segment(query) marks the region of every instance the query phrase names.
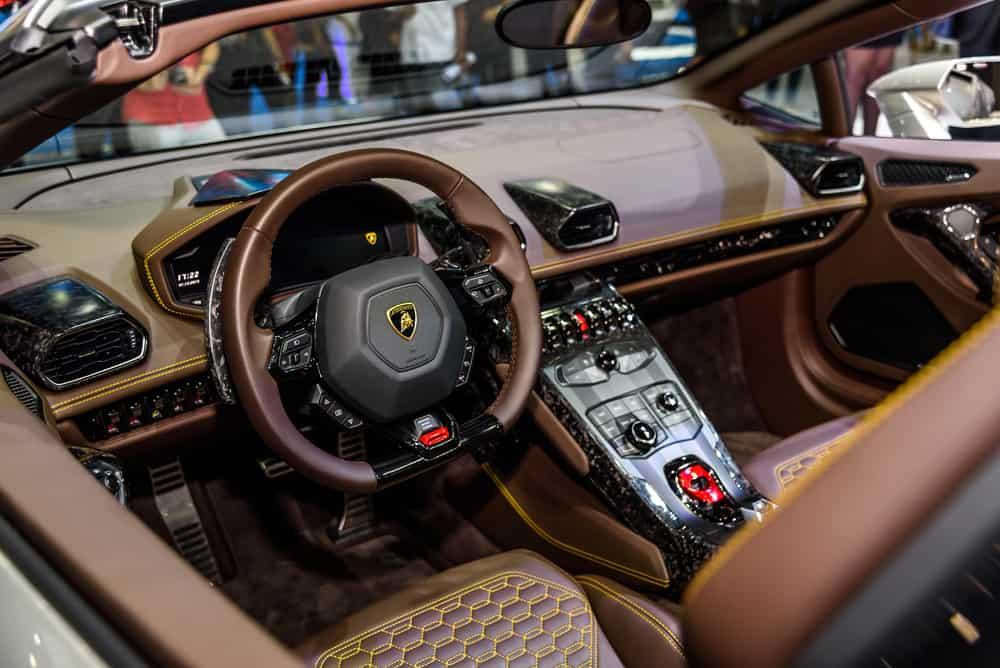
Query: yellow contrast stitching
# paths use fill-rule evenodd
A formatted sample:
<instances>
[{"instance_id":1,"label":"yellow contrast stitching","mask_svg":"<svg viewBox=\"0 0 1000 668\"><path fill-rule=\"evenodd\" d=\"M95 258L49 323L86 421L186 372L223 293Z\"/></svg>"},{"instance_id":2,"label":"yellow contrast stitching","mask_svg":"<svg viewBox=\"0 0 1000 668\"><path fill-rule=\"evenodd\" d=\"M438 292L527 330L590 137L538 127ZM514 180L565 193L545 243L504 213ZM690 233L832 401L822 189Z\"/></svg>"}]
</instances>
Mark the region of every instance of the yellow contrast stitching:
<instances>
[{"instance_id":1,"label":"yellow contrast stitching","mask_svg":"<svg viewBox=\"0 0 1000 668\"><path fill-rule=\"evenodd\" d=\"M56 411L81 403L96 399L137 384L177 372L198 365L207 360L207 356L203 354L120 380L52 405L52 409Z\"/></svg>"},{"instance_id":2,"label":"yellow contrast stitching","mask_svg":"<svg viewBox=\"0 0 1000 668\"><path fill-rule=\"evenodd\" d=\"M171 308L165 303L160 294L151 273L150 266L150 259L177 238L196 228L220 214L239 206L243 202L234 202L218 208L202 216L191 223L162 240L147 253L144 258L144 268L148 282L154 297L161 307L173 314L191 317L191 315Z\"/></svg>"},{"instance_id":3,"label":"yellow contrast stitching","mask_svg":"<svg viewBox=\"0 0 1000 668\"><path fill-rule=\"evenodd\" d=\"M668 626L647 611L600 582L586 576L577 577L577 580L591 585L631 611L645 621L659 633L675 651L683 657L684 653L680 640Z\"/></svg>"},{"instance_id":4,"label":"yellow contrast stitching","mask_svg":"<svg viewBox=\"0 0 1000 668\"><path fill-rule=\"evenodd\" d=\"M341 664L360 653L373 651L360 647L365 640L383 633L391 633L404 623L420 631L420 640L410 647L427 644L425 628L413 627L413 620L422 614L461 598L466 594L478 590L492 591L489 586L499 582L505 586L510 584L510 578L515 577L523 578L526 582L520 587L515 586L516 601L524 601L517 590L529 587L533 584L543 584L565 596L556 600L570 599L578 601L583 605L583 611L587 616L588 622L581 632L581 644L589 640L591 658L589 663L593 668L597 667L595 617L592 608L586 596L563 585L541 577L518 571L505 571L480 580L461 589L450 592L428 603L396 616L391 620L364 630L324 651L315 661L314 668L321 668L327 660L334 658ZM349 656L334 657L347 648L356 649L354 653ZM387 643L378 645L377 651L392 645L391 636ZM453 627L451 640L455 640ZM570 652L580 651L565 649ZM370 661L368 665L375 665Z\"/></svg>"},{"instance_id":5,"label":"yellow contrast stitching","mask_svg":"<svg viewBox=\"0 0 1000 668\"><path fill-rule=\"evenodd\" d=\"M800 214L804 214L817 209L823 209L832 212L862 208L867 205L867 198L863 195L857 198L844 198L815 203L792 209L781 209L761 214L744 216L712 225L686 230L649 239L644 239L607 249L606 254L623 252L635 247L651 245L657 245L732 229L753 224L765 223L776 218L793 218ZM533 272L544 271L574 260L568 259L561 259L556 261L532 267Z\"/></svg>"},{"instance_id":6,"label":"yellow contrast stitching","mask_svg":"<svg viewBox=\"0 0 1000 668\"><path fill-rule=\"evenodd\" d=\"M523 521L537 534L544 540L556 547L581 557L648 583L663 587L669 586L669 580L655 577L633 568L614 562L562 541L554 537L532 519L501 480L489 464L483 464L483 468L504 497Z\"/></svg>"},{"instance_id":7,"label":"yellow contrast stitching","mask_svg":"<svg viewBox=\"0 0 1000 668\"><path fill-rule=\"evenodd\" d=\"M847 440L851 433L850 431L828 442L813 448L805 453L801 453L795 456L785 460L776 465L773 472L781 488L784 489L790 483L794 481L794 478L786 483L782 478L783 469L791 465L799 463L805 459L811 457L819 459L828 456L838 445Z\"/></svg>"},{"instance_id":8,"label":"yellow contrast stitching","mask_svg":"<svg viewBox=\"0 0 1000 668\"><path fill-rule=\"evenodd\" d=\"M983 340L993 327L1000 325L1000 308L996 308L963 334L961 338L913 375L880 403L870 410L856 427L845 437L845 444L837 449L833 455L825 458L805 475L800 483L783 491L775 501L779 510L765 515L763 523L747 523L726 542L695 576L685 593L685 601L693 600L704 586L733 556L749 540L780 513L780 508L801 495L811 482L890 416L914 394L928 384L949 364L968 352Z\"/></svg>"}]
</instances>

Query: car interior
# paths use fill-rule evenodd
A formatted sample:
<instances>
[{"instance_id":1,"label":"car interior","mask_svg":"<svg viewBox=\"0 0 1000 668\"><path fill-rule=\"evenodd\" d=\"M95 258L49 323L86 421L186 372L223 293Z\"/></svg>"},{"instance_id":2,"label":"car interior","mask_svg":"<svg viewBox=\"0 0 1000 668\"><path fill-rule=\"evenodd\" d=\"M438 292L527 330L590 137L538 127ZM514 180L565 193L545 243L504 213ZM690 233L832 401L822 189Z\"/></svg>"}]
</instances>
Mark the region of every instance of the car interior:
<instances>
[{"instance_id":1,"label":"car interior","mask_svg":"<svg viewBox=\"0 0 1000 668\"><path fill-rule=\"evenodd\" d=\"M446 108L409 103L344 122L290 122L181 145L115 152L116 133L101 126L102 158L84 156L81 127L182 60L258 30L349 13L395 12L361 0L33 2L0 28L0 74L11 98L0 105L0 413L0 550L62 616L99 662L78 664L29 633L9 640L45 665L296 666L836 666L985 665L1000 653L994 590L1000 583L996 371L1000 366L1000 322L992 312L998 281L1000 153L990 141L854 135L839 51L980 4L969 0L842 0L754 3L755 23L728 42L704 46L668 77ZM501 8L492 40L541 48L554 38L548 22L567 21L556 38L569 55L640 37L663 13L641 1L518 0ZM801 67L815 88L818 118L805 121L755 99L750 91ZM556 51L541 51L550 87ZM75 123L76 159L62 145Z\"/></svg>"}]
</instances>

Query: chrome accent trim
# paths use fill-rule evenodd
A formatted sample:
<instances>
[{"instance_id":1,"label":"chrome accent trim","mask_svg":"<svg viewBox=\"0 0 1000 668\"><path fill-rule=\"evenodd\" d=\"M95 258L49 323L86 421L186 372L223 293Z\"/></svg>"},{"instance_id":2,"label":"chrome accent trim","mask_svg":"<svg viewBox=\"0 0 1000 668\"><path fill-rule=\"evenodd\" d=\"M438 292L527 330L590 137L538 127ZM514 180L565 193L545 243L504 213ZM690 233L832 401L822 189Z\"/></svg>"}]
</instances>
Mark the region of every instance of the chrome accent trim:
<instances>
[{"instance_id":1,"label":"chrome accent trim","mask_svg":"<svg viewBox=\"0 0 1000 668\"><path fill-rule=\"evenodd\" d=\"M814 192L819 196L828 196L857 193L863 190L866 183L866 176L863 168L862 168L858 185L841 188L819 188L820 179L824 170L831 165L840 162L851 160L861 160L853 156L835 156L827 159L819 166L810 178L810 183L812 184Z\"/></svg>"},{"instance_id":2,"label":"chrome accent trim","mask_svg":"<svg viewBox=\"0 0 1000 668\"><path fill-rule=\"evenodd\" d=\"M48 389L59 391L70 388L130 367L143 361L148 353L149 346L148 335L145 329L134 318L122 312L109 314L88 322L73 327L55 335L47 347L46 354L62 339L72 334L78 333L106 321L117 319L125 320L138 331L141 342L140 351L136 356L108 368L84 376L60 383L55 382L41 371L41 365L39 365L38 372L39 379Z\"/></svg>"}]
</instances>

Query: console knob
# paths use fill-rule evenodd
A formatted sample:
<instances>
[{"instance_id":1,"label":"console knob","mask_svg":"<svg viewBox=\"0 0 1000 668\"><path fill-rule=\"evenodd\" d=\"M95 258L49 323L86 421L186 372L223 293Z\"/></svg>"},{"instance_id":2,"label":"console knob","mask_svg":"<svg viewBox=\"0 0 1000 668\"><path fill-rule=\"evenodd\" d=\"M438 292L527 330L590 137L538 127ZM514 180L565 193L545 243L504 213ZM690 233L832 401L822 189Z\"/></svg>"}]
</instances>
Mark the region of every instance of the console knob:
<instances>
[{"instance_id":1,"label":"console knob","mask_svg":"<svg viewBox=\"0 0 1000 668\"><path fill-rule=\"evenodd\" d=\"M636 447L644 450L653 447L656 442L656 430L649 424L641 420L636 420L629 425L626 431L626 437Z\"/></svg>"},{"instance_id":2,"label":"console knob","mask_svg":"<svg viewBox=\"0 0 1000 668\"><path fill-rule=\"evenodd\" d=\"M680 402L677 396L671 392L665 392L657 397L657 402L661 409L668 413L676 411L680 406Z\"/></svg>"},{"instance_id":3,"label":"console knob","mask_svg":"<svg viewBox=\"0 0 1000 668\"><path fill-rule=\"evenodd\" d=\"M610 350L604 349L598 355L596 361L597 366L602 370L609 373L618 368L618 360L616 355Z\"/></svg>"}]
</instances>

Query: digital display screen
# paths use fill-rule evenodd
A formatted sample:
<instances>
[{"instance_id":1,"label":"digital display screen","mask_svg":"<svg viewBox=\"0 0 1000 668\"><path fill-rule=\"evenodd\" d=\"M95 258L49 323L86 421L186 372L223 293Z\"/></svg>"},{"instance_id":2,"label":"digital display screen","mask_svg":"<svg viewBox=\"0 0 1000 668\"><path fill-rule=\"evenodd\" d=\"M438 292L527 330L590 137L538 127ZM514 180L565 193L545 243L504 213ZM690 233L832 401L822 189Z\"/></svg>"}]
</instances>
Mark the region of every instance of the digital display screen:
<instances>
[{"instance_id":1,"label":"digital display screen","mask_svg":"<svg viewBox=\"0 0 1000 668\"><path fill-rule=\"evenodd\" d=\"M6 295L0 301L0 313L18 318L52 330L65 330L119 311L104 295L72 278L66 277L47 282L24 287Z\"/></svg>"},{"instance_id":2,"label":"digital display screen","mask_svg":"<svg viewBox=\"0 0 1000 668\"><path fill-rule=\"evenodd\" d=\"M275 292L325 280L337 274L382 257L410 254L407 224L412 224L413 212L405 202L388 197L384 188L373 184L360 184L336 188L304 204L291 215L282 227L271 256L271 291ZM224 240L236 236L250 212L246 211L208 229L166 258L164 268L174 298L180 303L202 308L205 304L209 278L215 259Z\"/></svg>"},{"instance_id":3,"label":"digital display screen","mask_svg":"<svg viewBox=\"0 0 1000 668\"><path fill-rule=\"evenodd\" d=\"M245 199L268 192L292 173L286 170L245 169L223 171L210 176L193 177L192 181L198 192L191 202L192 207Z\"/></svg>"}]
</instances>

